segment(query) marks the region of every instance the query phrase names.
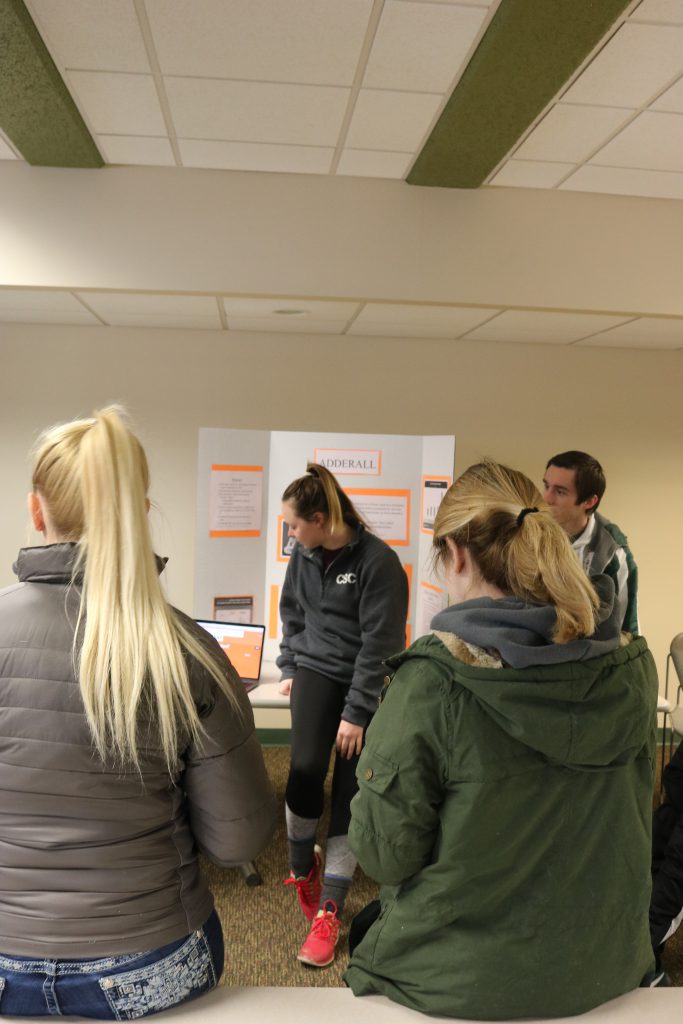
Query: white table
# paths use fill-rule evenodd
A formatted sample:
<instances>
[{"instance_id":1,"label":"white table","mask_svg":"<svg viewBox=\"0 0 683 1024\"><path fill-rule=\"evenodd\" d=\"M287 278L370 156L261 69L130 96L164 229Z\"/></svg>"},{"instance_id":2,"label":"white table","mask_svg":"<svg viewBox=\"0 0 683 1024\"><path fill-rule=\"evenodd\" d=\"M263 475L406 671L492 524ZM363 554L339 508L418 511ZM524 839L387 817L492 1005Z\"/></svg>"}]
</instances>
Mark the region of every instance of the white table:
<instances>
[{"instance_id":1,"label":"white table","mask_svg":"<svg viewBox=\"0 0 683 1024\"><path fill-rule=\"evenodd\" d=\"M274 662L263 660L259 684L250 691L248 695L253 708L264 708L289 709L290 703L289 696L279 693L279 689L281 672Z\"/></svg>"}]
</instances>

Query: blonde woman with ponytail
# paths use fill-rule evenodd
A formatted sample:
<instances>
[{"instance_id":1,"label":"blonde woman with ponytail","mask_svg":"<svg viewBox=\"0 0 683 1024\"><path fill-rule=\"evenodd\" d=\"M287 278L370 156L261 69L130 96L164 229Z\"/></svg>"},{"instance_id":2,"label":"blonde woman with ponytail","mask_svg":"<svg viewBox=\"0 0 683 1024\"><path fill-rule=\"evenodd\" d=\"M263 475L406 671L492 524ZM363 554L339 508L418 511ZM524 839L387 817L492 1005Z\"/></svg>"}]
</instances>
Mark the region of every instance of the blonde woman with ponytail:
<instances>
[{"instance_id":1,"label":"blonde woman with ponytail","mask_svg":"<svg viewBox=\"0 0 683 1024\"><path fill-rule=\"evenodd\" d=\"M434 618L431 633L388 662L393 675L370 729L358 768L360 791L353 803L349 842L364 870L381 884L380 901L365 908L351 924L352 957L344 978L357 996L381 992L395 1001L433 1015L488 1020L564 1017L580 1014L635 987L657 983L649 934L650 829L658 678L645 639L620 633L620 618L610 577L586 577L565 535L529 479L518 472L489 460L469 468L448 491L436 516L433 539L435 560L445 579L451 604Z\"/></svg>"},{"instance_id":2,"label":"blonde woman with ponytail","mask_svg":"<svg viewBox=\"0 0 683 1024\"><path fill-rule=\"evenodd\" d=\"M117 407L48 430L35 446L29 511L46 544L21 550L15 567L20 583L0 592L0 761L3 769L0 858L0 1014L40 1016L59 1014L118 1020L145 1016L202 994L216 985L223 968L223 937L210 892L198 869L198 851L226 867L248 861L263 849L273 834L275 807L249 705L230 662L211 638L165 600L158 575L165 563L154 555L147 519L149 476L145 453Z\"/></svg>"},{"instance_id":3,"label":"blonde woman with ponytail","mask_svg":"<svg viewBox=\"0 0 683 1024\"><path fill-rule=\"evenodd\" d=\"M282 497L282 514L295 544L287 569L280 605L283 634L278 664L282 673L281 692L290 694L292 719L291 762L286 792L286 816L291 873L284 883L296 889L298 903L310 927L297 955L301 962L320 968L333 962L346 895L357 863L347 844L351 800L357 790L356 769L366 728L376 708L384 674L383 659L404 647L408 597L407 577L395 552L371 532L331 472L321 465L309 462L306 474L289 484ZM323 790L332 748L336 748L324 872L320 848L316 843L318 824L323 808Z\"/></svg>"}]
</instances>

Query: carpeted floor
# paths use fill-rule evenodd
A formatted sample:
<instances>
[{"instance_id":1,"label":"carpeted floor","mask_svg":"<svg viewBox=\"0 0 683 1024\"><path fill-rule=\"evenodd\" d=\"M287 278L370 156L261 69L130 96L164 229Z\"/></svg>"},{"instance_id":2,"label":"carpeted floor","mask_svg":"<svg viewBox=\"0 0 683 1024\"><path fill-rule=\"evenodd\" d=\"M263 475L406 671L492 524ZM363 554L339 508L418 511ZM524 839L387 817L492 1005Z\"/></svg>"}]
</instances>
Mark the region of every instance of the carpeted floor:
<instances>
[{"instance_id":1,"label":"carpeted floor","mask_svg":"<svg viewBox=\"0 0 683 1024\"><path fill-rule=\"evenodd\" d=\"M282 882L289 872L284 821L284 793L289 763L289 748L267 747L264 751L268 771L277 793L281 811L280 820L274 840L257 862L264 884L256 887L248 887L238 871L219 868L205 861L203 866L216 901L216 907L224 928L226 951L226 965L222 983L231 986L339 986L348 958L346 954L348 923L358 911L377 895L377 886L357 868L354 884L346 902L344 923L339 940L337 957L333 965L321 970L297 962L296 954L307 933L308 923L300 911L293 887L283 887ZM321 835L326 836L326 820L322 820Z\"/></svg>"},{"instance_id":2,"label":"carpeted floor","mask_svg":"<svg viewBox=\"0 0 683 1024\"><path fill-rule=\"evenodd\" d=\"M289 761L289 748L270 747L264 749L267 767L277 793L282 812L274 841L257 862L264 883L256 888L247 886L238 870L225 870L204 861L204 868L215 897L217 910L223 923L226 945L226 968L221 983L231 986L339 986L347 961L346 946L348 923L356 913L372 899L376 898L377 886L358 869L346 905L346 918L341 934L335 963L324 970L308 967L296 961L296 953L307 932L307 922L300 911L292 887L283 888L282 881L288 874L286 835L284 825L284 793ZM664 964L675 986L683 986L683 928L667 942ZM652 806L659 804L659 794L656 790ZM326 822L322 822L321 834L325 836Z\"/></svg>"}]
</instances>

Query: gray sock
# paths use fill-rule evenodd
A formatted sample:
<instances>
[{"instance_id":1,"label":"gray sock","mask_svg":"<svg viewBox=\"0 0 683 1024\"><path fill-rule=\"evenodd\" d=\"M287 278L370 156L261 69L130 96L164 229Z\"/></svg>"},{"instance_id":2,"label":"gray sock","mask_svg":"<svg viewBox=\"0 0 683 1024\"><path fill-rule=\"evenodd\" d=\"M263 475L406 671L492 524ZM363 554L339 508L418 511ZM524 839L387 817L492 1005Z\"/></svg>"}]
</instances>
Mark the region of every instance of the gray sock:
<instances>
[{"instance_id":1,"label":"gray sock","mask_svg":"<svg viewBox=\"0 0 683 1024\"><path fill-rule=\"evenodd\" d=\"M341 918L343 911L346 897L351 884L352 879L330 875L325 873L323 877L323 883L320 904L320 909L324 909L327 900L333 900L337 908L337 915Z\"/></svg>"},{"instance_id":2,"label":"gray sock","mask_svg":"<svg viewBox=\"0 0 683 1024\"><path fill-rule=\"evenodd\" d=\"M333 900L337 906L339 916L341 917L347 893L350 887L357 860L349 848L347 835L330 837L327 844L325 870L320 905L322 909L326 900Z\"/></svg>"},{"instance_id":3,"label":"gray sock","mask_svg":"<svg viewBox=\"0 0 683 1024\"><path fill-rule=\"evenodd\" d=\"M290 867L295 877L307 877L314 864L315 835L319 819L309 819L296 816L286 804L285 810L290 862Z\"/></svg>"}]
</instances>

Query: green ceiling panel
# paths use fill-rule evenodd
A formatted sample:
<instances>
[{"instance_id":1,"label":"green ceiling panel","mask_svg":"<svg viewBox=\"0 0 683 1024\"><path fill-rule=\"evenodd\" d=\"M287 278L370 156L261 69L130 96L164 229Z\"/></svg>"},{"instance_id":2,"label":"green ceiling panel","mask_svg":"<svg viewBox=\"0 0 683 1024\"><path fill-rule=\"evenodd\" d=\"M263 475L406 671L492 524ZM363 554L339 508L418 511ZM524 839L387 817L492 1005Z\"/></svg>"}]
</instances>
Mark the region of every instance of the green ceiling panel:
<instances>
[{"instance_id":1,"label":"green ceiling panel","mask_svg":"<svg viewBox=\"0 0 683 1024\"><path fill-rule=\"evenodd\" d=\"M475 188L480 186L600 41L631 0L502 0L496 14L427 141L407 179L410 184L459 188Z\"/></svg>"},{"instance_id":2,"label":"green ceiling panel","mask_svg":"<svg viewBox=\"0 0 683 1024\"><path fill-rule=\"evenodd\" d=\"M35 165L69 167L100 167L104 164L95 144L43 42L22 0L0 0L0 127L28 163Z\"/></svg>"}]
</instances>

